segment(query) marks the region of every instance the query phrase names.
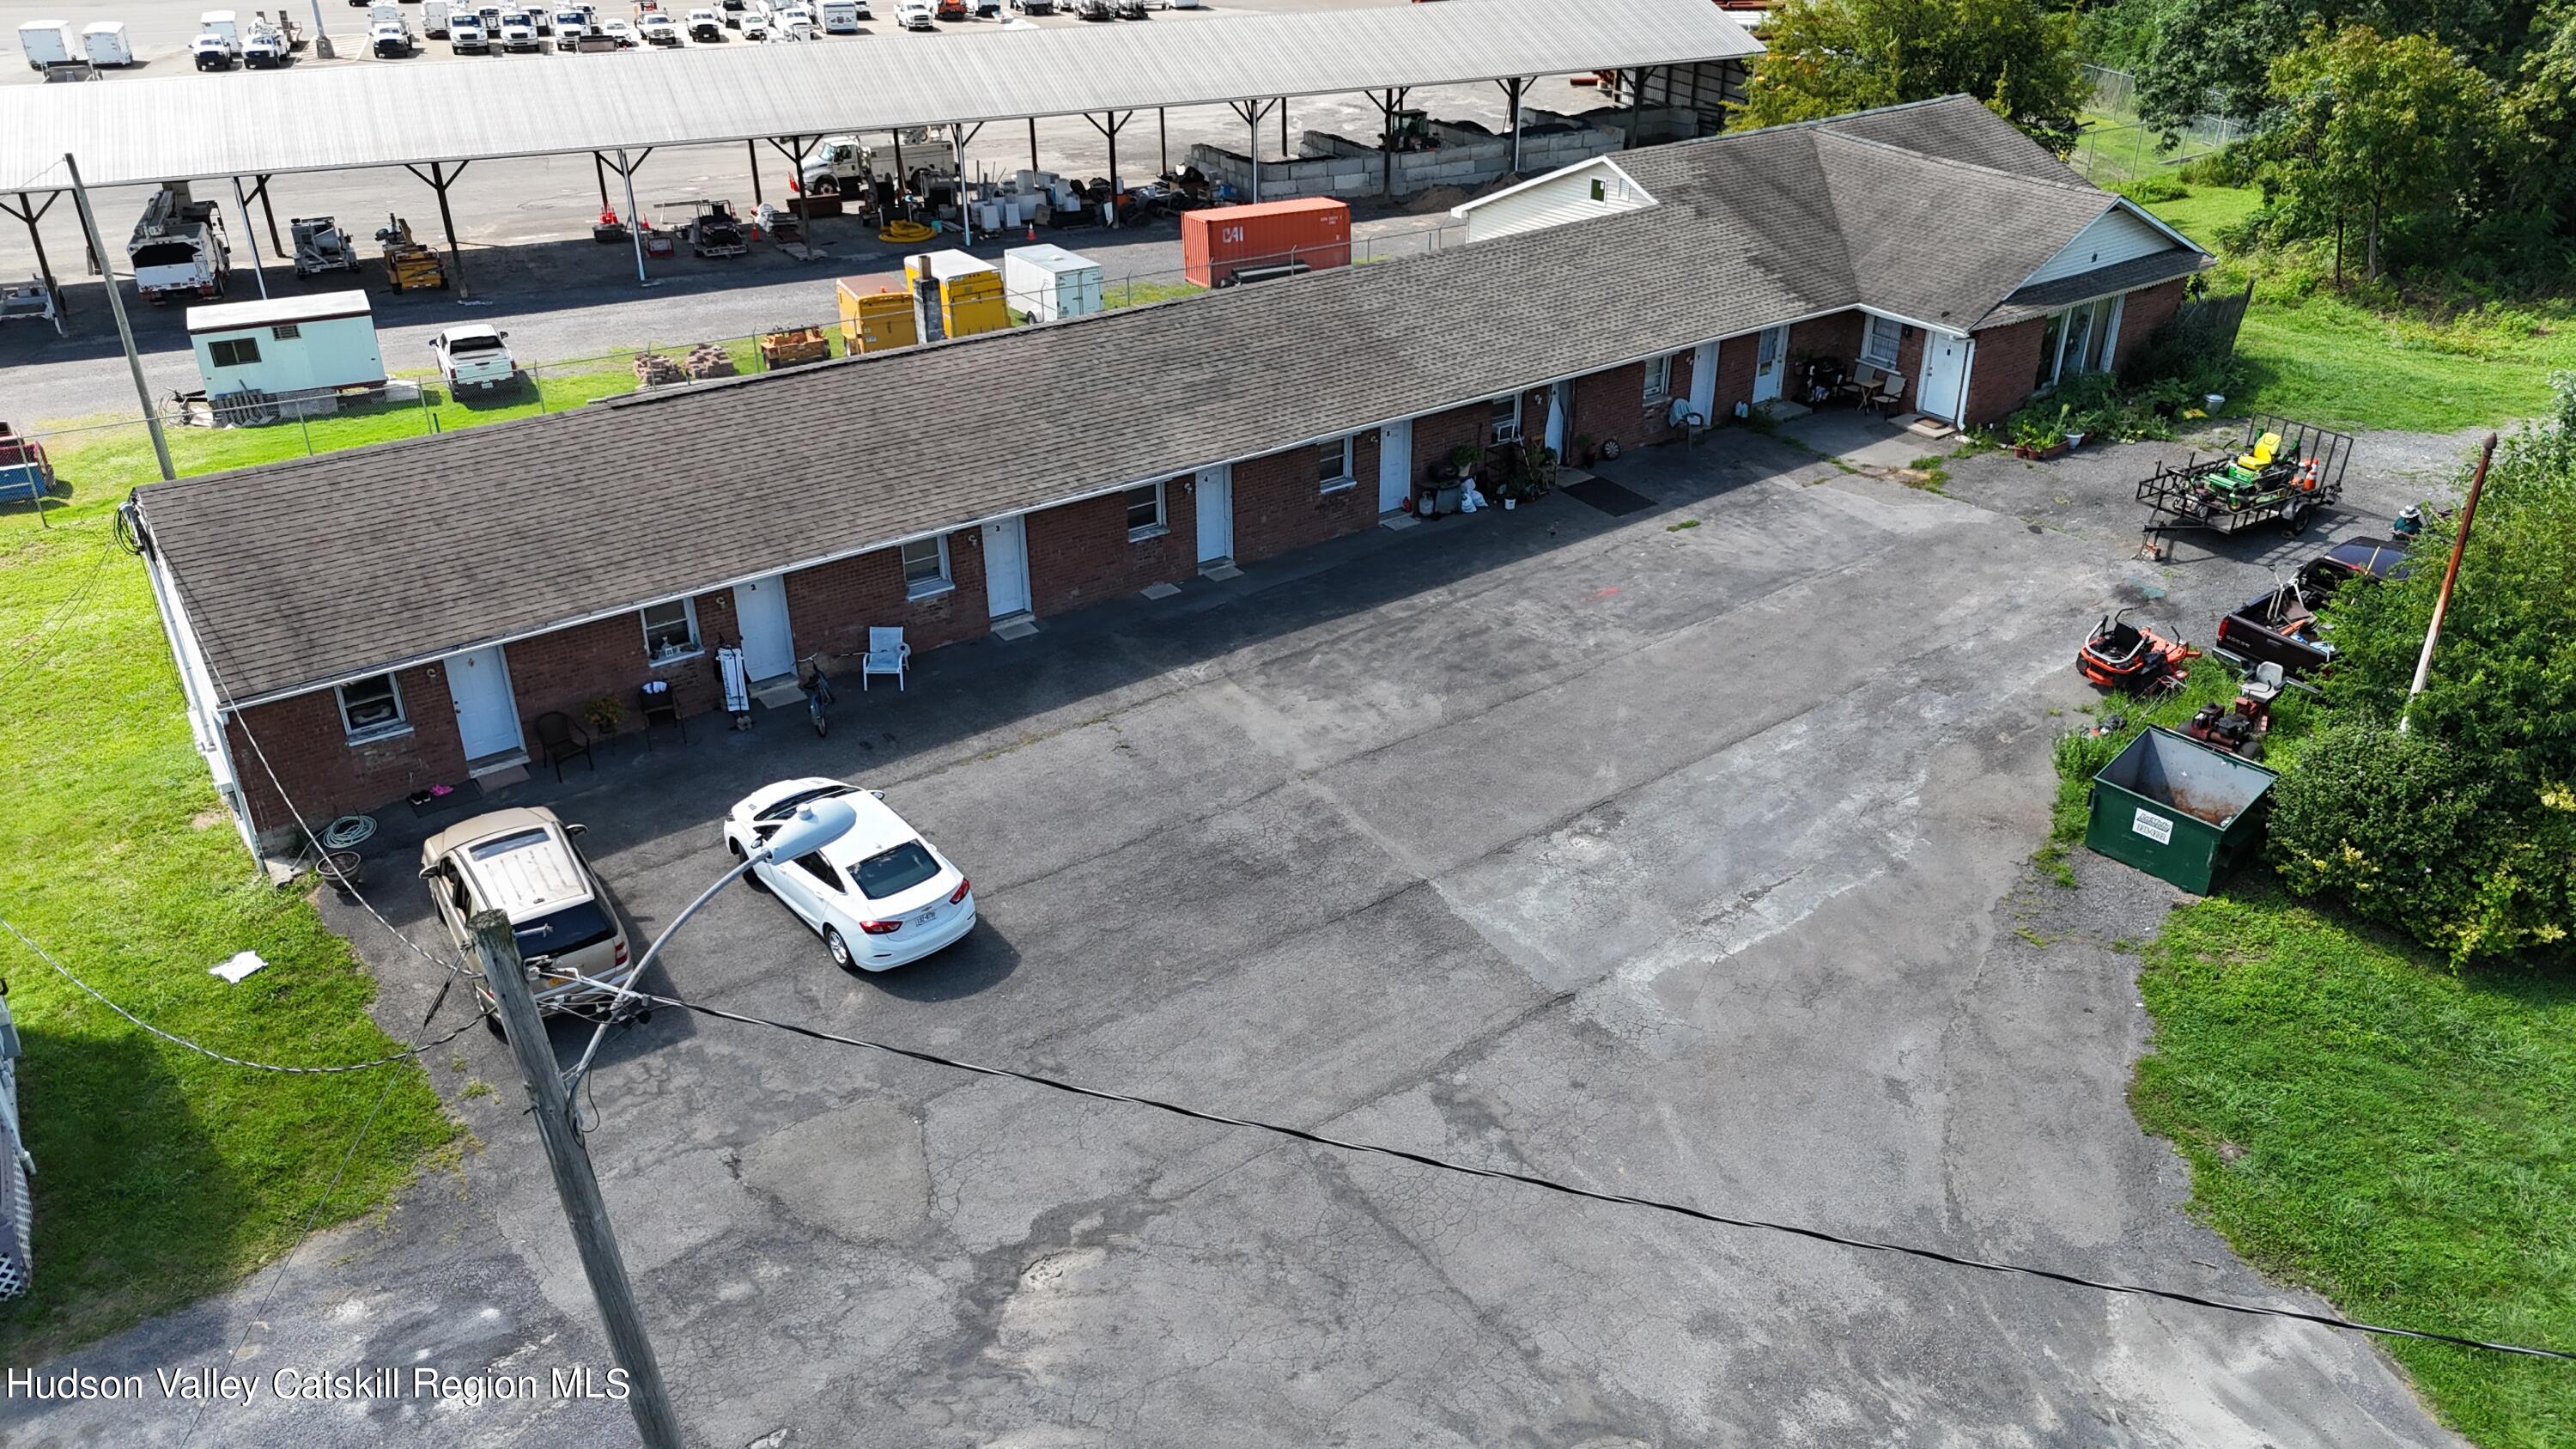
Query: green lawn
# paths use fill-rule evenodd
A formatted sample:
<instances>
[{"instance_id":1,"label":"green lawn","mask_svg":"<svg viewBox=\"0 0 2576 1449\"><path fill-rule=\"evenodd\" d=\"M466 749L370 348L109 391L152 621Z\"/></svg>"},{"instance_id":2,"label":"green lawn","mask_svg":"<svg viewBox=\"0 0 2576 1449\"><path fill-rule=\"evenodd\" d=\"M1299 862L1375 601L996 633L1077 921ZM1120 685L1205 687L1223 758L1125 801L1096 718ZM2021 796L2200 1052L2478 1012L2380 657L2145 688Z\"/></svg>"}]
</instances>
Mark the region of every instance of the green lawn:
<instances>
[{"instance_id":1,"label":"green lawn","mask_svg":"<svg viewBox=\"0 0 2576 1449\"><path fill-rule=\"evenodd\" d=\"M2454 974L2414 947L2289 902L2252 868L2229 895L2175 911L2148 956L2140 991L2156 1023L2152 1050L2137 1069L2132 1102L2143 1125L2174 1140L2192 1167L2192 1209L2268 1274L2314 1287L2350 1317L2523 1343L2576 1348L2576 1057L2576 982L2525 970ZM2440 1416L2487 1449L2532 1449L2576 1443L2576 1374L2571 1365L2394 1340L2386 1344Z\"/></svg>"},{"instance_id":2,"label":"green lawn","mask_svg":"<svg viewBox=\"0 0 2576 1449\"><path fill-rule=\"evenodd\" d=\"M2248 386L2229 402L2229 411L2268 412L2338 427L2445 432L2532 416L2548 401L2548 373L2576 366L2576 306L2563 301L2492 307L2445 317L2386 312L2357 303L2301 273L2256 270L2255 297L2238 342ZM2251 212L2260 199L2251 188L2195 187L2181 200L2151 204L2150 209L2206 247L2221 248L2221 230ZM2220 267L2215 286L2242 286L2246 270L2233 264Z\"/></svg>"},{"instance_id":3,"label":"green lawn","mask_svg":"<svg viewBox=\"0 0 2576 1449\"><path fill-rule=\"evenodd\" d=\"M374 983L302 895L261 886L193 748L173 670L139 562L112 546L112 502L139 474L100 465L81 503L51 512L47 530L23 504L0 508L0 776L9 782L0 820L0 911L112 998L162 1027L241 1056L293 1064L363 1061L399 1049L365 1015ZM456 1132L418 1065L315 1078L241 1071L150 1038L78 993L13 941L0 935L0 968L26 1052L18 1079L35 1177L35 1291L0 1311L0 1359L21 1366L221 1288L283 1251L314 1206L361 1120L393 1074L392 1096L324 1216L337 1222L380 1205ZM236 986L207 969L247 948L271 963Z\"/></svg>"}]
</instances>

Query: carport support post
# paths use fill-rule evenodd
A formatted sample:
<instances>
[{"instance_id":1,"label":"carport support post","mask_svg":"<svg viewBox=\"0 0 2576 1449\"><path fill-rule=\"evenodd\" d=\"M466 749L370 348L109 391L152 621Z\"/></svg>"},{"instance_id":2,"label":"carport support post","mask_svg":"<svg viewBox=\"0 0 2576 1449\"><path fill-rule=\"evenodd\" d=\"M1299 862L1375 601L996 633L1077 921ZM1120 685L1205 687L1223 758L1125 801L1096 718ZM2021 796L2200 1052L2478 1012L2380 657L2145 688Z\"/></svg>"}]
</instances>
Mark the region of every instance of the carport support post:
<instances>
[{"instance_id":1,"label":"carport support post","mask_svg":"<svg viewBox=\"0 0 2576 1449\"><path fill-rule=\"evenodd\" d=\"M603 215L611 210L609 195L605 180L604 158L595 150L594 155L595 174Z\"/></svg>"},{"instance_id":2,"label":"carport support post","mask_svg":"<svg viewBox=\"0 0 2576 1449\"><path fill-rule=\"evenodd\" d=\"M313 54L316 59L328 60L335 58L334 49L325 28L320 0L313 0L314 29L313 34Z\"/></svg>"},{"instance_id":3,"label":"carport support post","mask_svg":"<svg viewBox=\"0 0 2576 1449\"><path fill-rule=\"evenodd\" d=\"M458 162L455 172L447 172L441 162L431 162L428 175L424 175L414 166L407 164L404 168L433 188L437 201L443 229L449 246L451 274L456 282L456 290L460 298L470 297L470 289L466 284L461 261L461 251L454 229L448 191L470 163Z\"/></svg>"},{"instance_id":4,"label":"carport support post","mask_svg":"<svg viewBox=\"0 0 2576 1449\"><path fill-rule=\"evenodd\" d=\"M1511 77L1498 82L1506 94L1511 143L1511 171L1516 177L1522 171L1522 102L1535 78Z\"/></svg>"},{"instance_id":5,"label":"carport support post","mask_svg":"<svg viewBox=\"0 0 2576 1449\"><path fill-rule=\"evenodd\" d=\"M760 164L757 152L757 142L746 140L746 148L753 194L756 208L764 202L759 174Z\"/></svg>"},{"instance_id":6,"label":"carport support post","mask_svg":"<svg viewBox=\"0 0 2576 1449\"><path fill-rule=\"evenodd\" d=\"M263 261L255 230L250 226L247 214L248 205L239 177L233 177L231 181L236 194L237 205L243 217L244 235L252 258L255 281L262 299L267 299L269 295L265 282Z\"/></svg>"},{"instance_id":7,"label":"carport support post","mask_svg":"<svg viewBox=\"0 0 2576 1449\"><path fill-rule=\"evenodd\" d=\"M647 272L642 234L643 223L638 210L632 174L635 165L629 161L627 152L621 148L617 153L629 208L627 222L634 253L639 286L651 286L652 282Z\"/></svg>"},{"instance_id":8,"label":"carport support post","mask_svg":"<svg viewBox=\"0 0 2576 1449\"><path fill-rule=\"evenodd\" d=\"M100 263L100 270L135 390L143 412L163 481L175 480L175 472L165 435L141 367L130 324L121 299L115 274L106 264L106 253L100 239L89 199L72 155L66 152L64 160L87 245Z\"/></svg>"},{"instance_id":9,"label":"carport support post","mask_svg":"<svg viewBox=\"0 0 2576 1449\"><path fill-rule=\"evenodd\" d=\"M1409 88L1391 88L1372 97L1381 112L1381 147L1383 167L1381 193L1388 198L1393 198L1393 160L1396 138L1393 129L1393 117L1409 93Z\"/></svg>"},{"instance_id":10,"label":"carport support post","mask_svg":"<svg viewBox=\"0 0 2576 1449\"><path fill-rule=\"evenodd\" d=\"M961 126L951 123L952 157L955 174L952 183L952 192L958 205L964 246L971 247L974 242L972 204L967 195L965 184L964 157L965 138Z\"/></svg>"},{"instance_id":11,"label":"carport support post","mask_svg":"<svg viewBox=\"0 0 2576 1449\"><path fill-rule=\"evenodd\" d=\"M542 1018L529 992L526 967L505 913L485 910L472 918L476 949L514 1057L525 1082L557 1190L616 1361L627 1377L628 1405L646 1449L682 1449L683 1439L628 1277L586 1147L573 1120L564 1078Z\"/></svg>"},{"instance_id":12,"label":"carport support post","mask_svg":"<svg viewBox=\"0 0 2576 1449\"><path fill-rule=\"evenodd\" d=\"M1640 130L1645 80L1651 72L1652 67L1639 67L1630 74L1630 115L1623 149L1637 149L1640 145Z\"/></svg>"},{"instance_id":13,"label":"carport support post","mask_svg":"<svg viewBox=\"0 0 2576 1449\"><path fill-rule=\"evenodd\" d=\"M279 235L269 194L270 174L254 174L254 184L249 193L250 198L260 202L267 233L270 238L272 252L284 259L289 259L290 251ZM247 226L247 215L244 219Z\"/></svg>"},{"instance_id":14,"label":"carport support post","mask_svg":"<svg viewBox=\"0 0 2576 1449\"><path fill-rule=\"evenodd\" d=\"M1124 114L1110 111L1102 113L1101 119L1095 120L1086 112L1083 118L1102 134L1107 144L1108 176L1112 192L1107 223L1113 230L1119 226L1117 199L1121 184L1117 163L1117 135L1132 117L1132 111Z\"/></svg>"},{"instance_id":15,"label":"carport support post","mask_svg":"<svg viewBox=\"0 0 2576 1449\"><path fill-rule=\"evenodd\" d=\"M27 192L18 194L18 209L11 211L2 203L0 209L22 221L26 226L41 275L53 297L58 316L68 313L42 241L38 223L59 197L61 192L50 192L43 208L35 208Z\"/></svg>"},{"instance_id":16,"label":"carport support post","mask_svg":"<svg viewBox=\"0 0 2576 1449\"><path fill-rule=\"evenodd\" d=\"M1037 128L1035 119L1033 115L1027 122L1032 172L1040 170Z\"/></svg>"},{"instance_id":17,"label":"carport support post","mask_svg":"<svg viewBox=\"0 0 2576 1449\"><path fill-rule=\"evenodd\" d=\"M1160 174L1170 174L1172 170L1169 163L1168 148L1169 144L1167 111L1161 107L1157 107L1159 148Z\"/></svg>"},{"instance_id":18,"label":"carport support post","mask_svg":"<svg viewBox=\"0 0 2576 1449\"><path fill-rule=\"evenodd\" d=\"M1227 103L1247 125L1247 158L1250 170L1249 180L1251 193L1247 200L1256 203L1260 200L1259 122L1273 102L1267 99L1258 101L1236 101Z\"/></svg>"}]
</instances>

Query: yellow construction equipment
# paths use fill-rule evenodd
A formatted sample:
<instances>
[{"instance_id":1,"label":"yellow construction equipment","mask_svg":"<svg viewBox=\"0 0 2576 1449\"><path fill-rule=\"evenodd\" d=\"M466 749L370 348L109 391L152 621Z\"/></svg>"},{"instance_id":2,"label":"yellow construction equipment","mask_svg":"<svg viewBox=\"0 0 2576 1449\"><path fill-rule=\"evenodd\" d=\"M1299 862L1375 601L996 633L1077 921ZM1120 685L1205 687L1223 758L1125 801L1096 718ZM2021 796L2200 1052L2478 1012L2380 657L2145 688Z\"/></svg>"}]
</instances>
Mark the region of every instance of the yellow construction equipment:
<instances>
[{"instance_id":1,"label":"yellow construction equipment","mask_svg":"<svg viewBox=\"0 0 2576 1449\"><path fill-rule=\"evenodd\" d=\"M961 250L953 250L909 255L905 258L906 275L918 306L917 321L925 340L941 340L1008 328L1010 323L1002 274L995 266Z\"/></svg>"},{"instance_id":2,"label":"yellow construction equipment","mask_svg":"<svg viewBox=\"0 0 2576 1449\"><path fill-rule=\"evenodd\" d=\"M845 352L857 354L875 353L913 345L919 340L912 300L906 293L883 288L868 291L865 278L843 278L838 284L838 305Z\"/></svg>"},{"instance_id":3,"label":"yellow construction equipment","mask_svg":"<svg viewBox=\"0 0 2576 1449\"><path fill-rule=\"evenodd\" d=\"M449 285L443 263L437 252L415 241L406 219L390 216L388 227L378 230L376 237L382 245L382 261L393 291L444 289Z\"/></svg>"}]
</instances>

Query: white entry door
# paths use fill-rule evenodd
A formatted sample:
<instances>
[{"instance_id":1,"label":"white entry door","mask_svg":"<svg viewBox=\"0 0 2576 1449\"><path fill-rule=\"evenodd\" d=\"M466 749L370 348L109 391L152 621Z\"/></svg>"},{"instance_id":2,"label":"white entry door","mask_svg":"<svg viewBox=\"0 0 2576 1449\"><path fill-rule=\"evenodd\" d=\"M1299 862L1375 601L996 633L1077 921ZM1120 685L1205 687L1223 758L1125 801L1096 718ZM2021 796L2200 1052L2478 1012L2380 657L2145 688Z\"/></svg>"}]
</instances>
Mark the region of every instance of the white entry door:
<instances>
[{"instance_id":1,"label":"white entry door","mask_svg":"<svg viewBox=\"0 0 2576 1449\"><path fill-rule=\"evenodd\" d=\"M1016 516L983 525L982 532L989 617L997 620L1030 610L1030 586L1028 576L1024 516Z\"/></svg>"},{"instance_id":2,"label":"white entry door","mask_svg":"<svg viewBox=\"0 0 2576 1449\"><path fill-rule=\"evenodd\" d=\"M740 584L734 590L735 611L748 679L758 681L789 675L797 670L783 573Z\"/></svg>"},{"instance_id":3,"label":"white entry door","mask_svg":"<svg viewBox=\"0 0 2576 1449\"><path fill-rule=\"evenodd\" d=\"M1232 551L1233 520L1230 465L1220 465L1198 471L1195 478L1197 561L1203 564L1229 559Z\"/></svg>"},{"instance_id":4,"label":"white entry door","mask_svg":"<svg viewBox=\"0 0 2576 1449\"><path fill-rule=\"evenodd\" d=\"M1400 510L1411 489L1413 468L1412 427L1410 418L1383 426L1380 430L1380 446L1379 509L1382 514Z\"/></svg>"},{"instance_id":5,"label":"white entry door","mask_svg":"<svg viewBox=\"0 0 2576 1449\"><path fill-rule=\"evenodd\" d=\"M1970 346L1968 339L1940 333L1929 333L1925 345L1917 391L1916 406L1918 411L1947 422L1956 422L1962 412Z\"/></svg>"},{"instance_id":6,"label":"white entry door","mask_svg":"<svg viewBox=\"0 0 2576 1449\"><path fill-rule=\"evenodd\" d=\"M1788 328L1784 326L1765 330L1757 337L1755 374L1752 382L1751 400L1755 405L1779 399L1782 395L1786 364Z\"/></svg>"},{"instance_id":7,"label":"white entry door","mask_svg":"<svg viewBox=\"0 0 2576 1449\"><path fill-rule=\"evenodd\" d=\"M447 658L443 663L456 716L462 751L469 763L522 751L523 741L504 654L498 645Z\"/></svg>"}]
</instances>

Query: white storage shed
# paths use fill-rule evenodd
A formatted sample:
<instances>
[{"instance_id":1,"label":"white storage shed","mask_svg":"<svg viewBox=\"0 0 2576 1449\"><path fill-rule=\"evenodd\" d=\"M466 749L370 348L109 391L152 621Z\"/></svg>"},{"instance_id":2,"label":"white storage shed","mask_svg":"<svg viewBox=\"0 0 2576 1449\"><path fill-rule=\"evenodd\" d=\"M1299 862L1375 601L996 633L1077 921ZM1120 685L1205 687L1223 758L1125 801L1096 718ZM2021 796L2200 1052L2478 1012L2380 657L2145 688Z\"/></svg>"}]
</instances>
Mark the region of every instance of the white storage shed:
<instances>
[{"instance_id":1,"label":"white storage shed","mask_svg":"<svg viewBox=\"0 0 2576 1449\"><path fill-rule=\"evenodd\" d=\"M186 325L209 400L253 391L274 398L380 385L387 381L366 292L352 291L190 307ZM317 407L296 411L328 411L330 402Z\"/></svg>"},{"instance_id":2,"label":"white storage shed","mask_svg":"<svg viewBox=\"0 0 2576 1449\"><path fill-rule=\"evenodd\" d=\"M1093 314L1104 310L1102 267L1097 263L1055 245L1041 244L1009 249L1004 252L1004 281L1009 306L1036 321L1052 321Z\"/></svg>"}]
</instances>

